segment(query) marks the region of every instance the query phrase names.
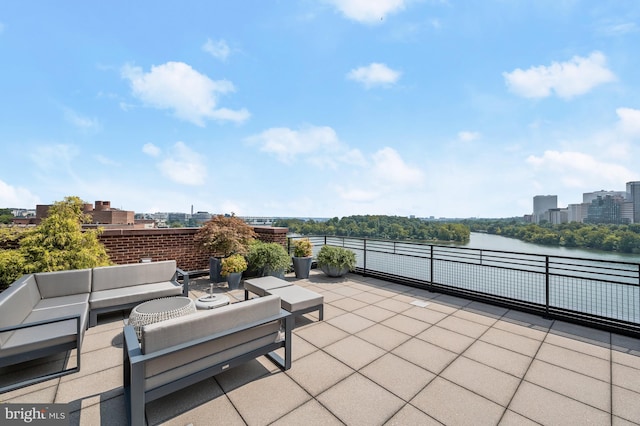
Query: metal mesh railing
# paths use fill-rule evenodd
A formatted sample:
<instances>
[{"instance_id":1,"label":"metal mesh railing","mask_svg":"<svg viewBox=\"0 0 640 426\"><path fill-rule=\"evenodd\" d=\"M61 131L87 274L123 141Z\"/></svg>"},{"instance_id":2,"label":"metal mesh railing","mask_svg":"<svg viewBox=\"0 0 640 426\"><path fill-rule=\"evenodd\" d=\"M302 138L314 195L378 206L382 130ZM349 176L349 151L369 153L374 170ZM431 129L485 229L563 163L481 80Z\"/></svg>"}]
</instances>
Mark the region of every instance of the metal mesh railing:
<instances>
[{"instance_id":1,"label":"metal mesh railing","mask_svg":"<svg viewBox=\"0 0 640 426\"><path fill-rule=\"evenodd\" d=\"M348 248L355 252L357 261L357 272L415 286L478 298L539 312L556 317L575 320L599 326L640 333L640 263L625 262L489 250L406 242L330 236L309 236L314 246L314 256L324 244Z\"/></svg>"}]
</instances>

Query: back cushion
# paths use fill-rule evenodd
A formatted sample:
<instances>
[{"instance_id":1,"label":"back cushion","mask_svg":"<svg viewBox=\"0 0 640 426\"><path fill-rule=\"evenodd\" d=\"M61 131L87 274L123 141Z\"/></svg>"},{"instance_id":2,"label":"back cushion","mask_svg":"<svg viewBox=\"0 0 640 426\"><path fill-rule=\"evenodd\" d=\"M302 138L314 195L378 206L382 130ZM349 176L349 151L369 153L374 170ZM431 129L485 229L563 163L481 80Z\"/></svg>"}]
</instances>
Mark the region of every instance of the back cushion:
<instances>
[{"instance_id":1,"label":"back cushion","mask_svg":"<svg viewBox=\"0 0 640 426\"><path fill-rule=\"evenodd\" d=\"M32 309L41 299L34 276L32 274L23 276L6 289L0 295L0 328L21 324L26 317L30 314ZM4 343L11 333L0 333L0 344Z\"/></svg>"},{"instance_id":2,"label":"back cushion","mask_svg":"<svg viewBox=\"0 0 640 426\"><path fill-rule=\"evenodd\" d=\"M176 271L176 260L165 261L146 263L141 263L93 268L92 291L98 291L126 287L142 284L165 282L172 280Z\"/></svg>"},{"instance_id":3,"label":"back cushion","mask_svg":"<svg viewBox=\"0 0 640 426\"><path fill-rule=\"evenodd\" d=\"M91 269L80 269L78 270L67 270L63 271L39 273L35 274L36 281L42 298L49 298L65 296L77 294L90 293L91 289Z\"/></svg>"},{"instance_id":4,"label":"back cushion","mask_svg":"<svg viewBox=\"0 0 640 426\"><path fill-rule=\"evenodd\" d=\"M141 341L143 353L148 353L207 336L219 332L241 326L273 316L278 315L280 311L280 296L270 296L255 298L248 301L239 302L211 310L203 311L145 326L143 329Z\"/></svg>"}]
</instances>

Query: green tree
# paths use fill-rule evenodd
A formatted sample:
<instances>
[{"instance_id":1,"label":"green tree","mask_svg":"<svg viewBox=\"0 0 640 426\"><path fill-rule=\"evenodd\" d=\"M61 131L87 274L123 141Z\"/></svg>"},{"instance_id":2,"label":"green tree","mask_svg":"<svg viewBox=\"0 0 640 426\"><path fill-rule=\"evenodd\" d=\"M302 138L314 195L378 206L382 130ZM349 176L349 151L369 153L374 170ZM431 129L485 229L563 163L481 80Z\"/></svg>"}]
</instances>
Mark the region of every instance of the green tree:
<instances>
[{"instance_id":1,"label":"green tree","mask_svg":"<svg viewBox=\"0 0 640 426\"><path fill-rule=\"evenodd\" d=\"M56 202L49 210L48 215L37 227L27 232L20 242L20 248L25 260L25 272L35 272L90 268L98 266L105 266L110 264L110 260L105 248L97 238L103 229L88 230L82 231L82 224L89 222L90 218L82 212L84 203L80 198L71 196L60 202Z\"/></svg>"}]
</instances>

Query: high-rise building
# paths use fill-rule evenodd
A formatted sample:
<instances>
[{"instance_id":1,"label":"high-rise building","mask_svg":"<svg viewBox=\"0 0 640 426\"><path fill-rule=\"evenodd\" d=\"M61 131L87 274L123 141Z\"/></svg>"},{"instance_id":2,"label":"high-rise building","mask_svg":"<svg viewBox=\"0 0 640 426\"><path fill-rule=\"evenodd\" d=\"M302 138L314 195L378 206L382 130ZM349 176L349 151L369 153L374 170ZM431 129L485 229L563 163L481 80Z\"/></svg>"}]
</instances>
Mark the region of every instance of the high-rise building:
<instances>
[{"instance_id":1,"label":"high-rise building","mask_svg":"<svg viewBox=\"0 0 640 426\"><path fill-rule=\"evenodd\" d=\"M626 182L626 196L627 200L633 204L633 223L640 223L640 181Z\"/></svg>"},{"instance_id":2,"label":"high-rise building","mask_svg":"<svg viewBox=\"0 0 640 426\"><path fill-rule=\"evenodd\" d=\"M591 202L599 197L605 198L606 196L626 198L626 191L609 191L601 190L599 191L590 192L586 193L583 193L583 203L591 204Z\"/></svg>"},{"instance_id":3,"label":"high-rise building","mask_svg":"<svg viewBox=\"0 0 640 426\"><path fill-rule=\"evenodd\" d=\"M538 223L545 218L545 214L548 210L557 208L557 195L538 195L533 197L533 214L534 222Z\"/></svg>"},{"instance_id":4,"label":"high-rise building","mask_svg":"<svg viewBox=\"0 0 640 426\"><path fill-rule=\"evenodd\" d=\"M599 223L621 224L623 222L621 214L621 207L625 200L621 197L613 197L608 195L603 197L598 196L595 200L592 201L588 208L588 213L585 222L598 224Z\"/></svg>"}]
</instances>

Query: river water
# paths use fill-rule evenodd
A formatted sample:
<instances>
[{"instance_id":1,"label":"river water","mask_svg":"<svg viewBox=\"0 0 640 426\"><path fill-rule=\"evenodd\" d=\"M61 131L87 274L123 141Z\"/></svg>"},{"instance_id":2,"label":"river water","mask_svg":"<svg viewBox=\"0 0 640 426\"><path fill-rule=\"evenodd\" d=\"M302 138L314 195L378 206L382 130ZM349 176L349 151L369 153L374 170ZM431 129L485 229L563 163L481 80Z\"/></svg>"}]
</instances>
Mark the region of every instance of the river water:
<instances>
[{"instance_id":1,"label":"river water","mask_svg":"<svg viewBox=\"0 0 640 426\"><path fill-rule=\"evenodd\" d=\"M558 247L534 244L515 239L492 234L472 232L470 236L470 241L465 244L455 244L464 247L493 250L551 255L594 259L640 263L640 254L629 254L586 249Z\"/></svg>"}]
</instances>

